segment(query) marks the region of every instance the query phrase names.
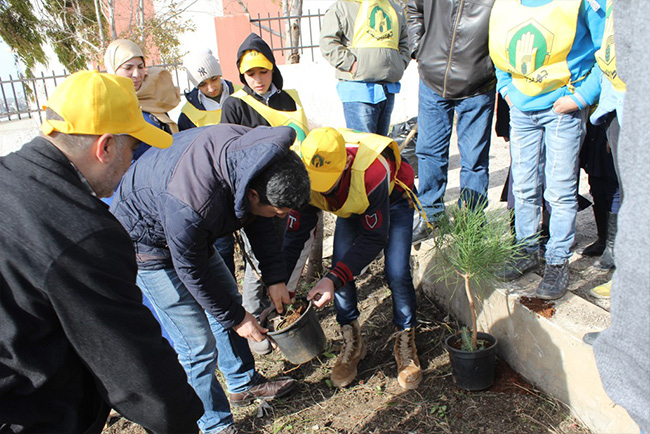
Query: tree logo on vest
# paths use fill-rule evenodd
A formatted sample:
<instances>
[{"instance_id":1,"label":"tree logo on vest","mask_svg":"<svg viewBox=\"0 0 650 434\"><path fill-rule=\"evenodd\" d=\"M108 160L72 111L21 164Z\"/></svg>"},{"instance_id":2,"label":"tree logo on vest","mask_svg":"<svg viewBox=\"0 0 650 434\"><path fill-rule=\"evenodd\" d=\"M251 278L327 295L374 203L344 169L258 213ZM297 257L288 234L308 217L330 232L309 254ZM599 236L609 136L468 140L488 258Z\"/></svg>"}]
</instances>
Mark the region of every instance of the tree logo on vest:
<instances>
[{"instance_id":1,"label":"tree logo on vest","mask_svg":"<svg viewBox=\"0 0 650 434\"><path fill-rule=\"evenodd\" d=\"M377 211L370 215L365 215L361 222L366 230L375 230L381 227L383 220L381 211Z\"/></svg>"},{"instance_id":2,"label":"tree logo on vest","mask_svg":"<svg viewBox=\"0 0 650 434\"><path fill-rule=\"evenodd\" d=\"M282 125L284 126L288 126L292 128L296 131L296 141L299 142L303 142L306 137L306 133L304 129L295 122L291 120L289 120Z\"/></svg>"},{"instance_id":3,"label":"tree logo on vest","mask_svg":"<svg viewBox=\"0 0 650 434\"><path fill-rule=\"evenodd\" d=\"M615 61L615 52L614 29L613 19L612 15L613 5L609 4L606 13L605 31L604 33L606 37L600 50L596 54L601 61L608 66ZM616 74L615 70L613 74ZM606 75L610 76L609 74Z\"/></svg>"},{"instance_id":4,"label":"tree logo on vest","mask_svg":"<svg viewBox=\"0 0 650 434\"><path fill-rule=\"evenodd\" d=\"M508 61L515 71L524 76L528 81L533 82L541 83L548 74L547 70L538 70L548 63L550 56L550 50L553 46L554 34L547 29L535 20L530 20L508 31L507 36L507 48L506 53Z\"/></svg>"},{"instance_id":5,"label":"tree logo on vest","mask_svg":"<svg viewBox=\"0 0 650 434\"><path fill-rule=\"evenodd\" d=\"M367 23L368 28L367 33L372 37L379 41L393 37L392 23L389 15L379 6L375 6L370 13Z\"/></svg>"}]
</instances>

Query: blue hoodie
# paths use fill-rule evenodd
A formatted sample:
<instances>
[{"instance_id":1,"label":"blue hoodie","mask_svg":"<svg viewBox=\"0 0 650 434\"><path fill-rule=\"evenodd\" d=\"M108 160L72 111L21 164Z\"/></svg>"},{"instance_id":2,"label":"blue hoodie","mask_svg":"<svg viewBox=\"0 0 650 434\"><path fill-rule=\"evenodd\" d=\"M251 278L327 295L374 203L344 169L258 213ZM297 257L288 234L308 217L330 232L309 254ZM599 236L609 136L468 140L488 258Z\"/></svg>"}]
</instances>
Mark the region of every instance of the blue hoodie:
<instances>
[{"instance_id":1,"label":"blue hoodie","mask_svg":"<svg viewBox=\"0 0 650 434\"><path fill-rule=\"evenodd\" d=\"M586 75L585 78L574 83L576 93L573 93L565 86L550 92L534 96L529 96L524 94L511 85L512 80L510 74L496 68L497 81L497 89L503 97L509 96L512 104L521 111L535 111L548 109L561 97L569 95L581 110L597 101L600 91L600 84L598 75L590 72L598 68L595 61L595 52L601 46L605 23L606 0L582 0L578 15L576 33L572 48L567 56L568 67L571 72L571 80L575 81ZM562 0L521 0L522 5L531 8Z\"/></svg>"}]
</instances>

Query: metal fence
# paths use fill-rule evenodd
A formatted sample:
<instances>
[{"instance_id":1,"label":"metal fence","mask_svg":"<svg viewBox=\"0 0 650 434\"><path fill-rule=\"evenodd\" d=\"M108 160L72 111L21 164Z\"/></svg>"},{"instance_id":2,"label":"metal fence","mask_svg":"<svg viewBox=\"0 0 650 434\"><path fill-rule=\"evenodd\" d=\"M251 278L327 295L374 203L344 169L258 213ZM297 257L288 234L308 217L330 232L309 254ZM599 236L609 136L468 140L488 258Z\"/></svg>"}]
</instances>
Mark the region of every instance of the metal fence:
<instances>
[{"instance_id":1,"label":"metal fence","mask_svg":"<svg viewBox=\"0 0 650 434\"><path fill-rule=\"evenodd\" d=\"M70 74L67 70L60 74L52 70L51 75L45 75L45 72L41 72L40 77L26 78L14 78L11 74L8 79L0 78L0 122L37 118L42 123L43 108L49 96L60 82ZM179 69L183 69L181 64L165 64L163 65L151 65L151 67L164 67L171 72L175 84L182 91L191 87L184 74L179 74Z\"/></svg>"},{"instance_id":2,"label":"metal fence","mask_svg":"<svg viewBox=\"0 0 650 434\"><path fill-rule=\"evenodd\" d=\"M275 17L268 14L266 18L259 15L255 18L250 19L251 24L259 35L266 41L274 52L279 52L281 57L285 57L294 50L298 50L301 58L306 52L310 53L311 61L315 61L314 50L318 48L318 41L320 33L323 14L319 11L313 15L310 11L300 16L281 16L279 12ZM0 122L33 118L38 118L42 123L43 106L59 82L70 74L65 69L61 75L52 70L50 76L41 71L40 77L26 78L14 77L10 74L8 80L0 76ZM181 91L192 89L184 74L179 74L179 69L183 69L181 64L166 64L164 65L152 65L166 68L172 73L175 83ZM286 30L290 28L289 21L299 18L300 32L299 42L297 46L287 46Z\"/></svg>"},{"instance_id":3,"label":"metal fence","mask_svg":"<svg viewBox=\"0 0 650 434\"><path fill-rule=\"evenodd\" d=\"M272 16L268 12L266 17L262 17L259 13L256 18L250 18L251 25L256 28L255 30L270 46L274 52L279 52L283 57L297 49L301 59L307 50L311 57L311 61L315 60L314 52L319 46L319 38L322 25L322 19L324 15L319 9L317 13L313 13L309 9L306 14L291 16L282 16L279 11L276 16ZM290 28L290 24L292 20L297 20L300 28L299 40L297 46L290 46L287 43L287 33Z\"/></svg>"}]
</instances>

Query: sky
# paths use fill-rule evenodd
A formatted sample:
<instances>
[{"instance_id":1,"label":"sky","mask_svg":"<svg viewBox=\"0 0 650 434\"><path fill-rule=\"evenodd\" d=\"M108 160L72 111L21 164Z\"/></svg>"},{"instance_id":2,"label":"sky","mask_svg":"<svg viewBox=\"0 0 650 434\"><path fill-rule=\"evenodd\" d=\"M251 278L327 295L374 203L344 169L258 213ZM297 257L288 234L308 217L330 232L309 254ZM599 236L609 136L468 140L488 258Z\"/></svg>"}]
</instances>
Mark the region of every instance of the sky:
<instances>
[{"instance_id":1,"label":"sky","mask_svg":"<svg viewBox=\"0 0 650 434\"><path fill-rule=\"evenodd\" d=\"M10 79L9 78L10 73L14 79L17 77L17 73L13 56L9 47L5 42L0 39L0 77L4 80Z\"/></svg>"}]
</instances>

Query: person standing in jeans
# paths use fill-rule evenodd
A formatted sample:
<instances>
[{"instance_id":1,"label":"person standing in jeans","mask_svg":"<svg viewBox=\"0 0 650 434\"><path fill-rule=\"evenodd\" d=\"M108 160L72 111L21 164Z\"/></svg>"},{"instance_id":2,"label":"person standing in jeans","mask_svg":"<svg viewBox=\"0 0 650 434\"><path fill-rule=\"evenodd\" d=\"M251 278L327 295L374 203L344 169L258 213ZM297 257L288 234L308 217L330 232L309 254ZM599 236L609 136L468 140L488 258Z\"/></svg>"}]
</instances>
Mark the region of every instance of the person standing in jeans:
<instances>
[{"instance_id":1,"label":"person standing in jeans","mask_svg":"<svg viewBox=\"0 0 650 434\"><path fill-rule=\"evenodd\" d=\"M409 62L408 37L405 18L401 8L390 0L346 1L339 0L330 7L324 17L320 40L320 46L323 57L336 69L337 91L342 102L347 127L356 131L372 133L387 136L389 129L395 94L400 91L400 81Z\"/></svg>"},{"instance_id":2,"label":"person standing in jeans","mask_svg":"<svg viewBox=\"0 0 650 434\"><path fill-rule=\"evenodd\" d=\"M438 214L444 212L444 196L447 184L450 142L455 112L457 120L458 143L461 163L460 184L461 188L460 203L470 206L485 206L487 200L489 151L491 139L491 128L495 102L495 73L488 49L488 26L491 8L495 0L484 0L468 2L461 0L409 0L407 7L409 40L412 57L417 60L420 79L419 91L417 155L418 159L419 198L428 221L435 222ZM432 237L432 228L421 218L414 226L413 244Z\"/></svg>"},{"instance_id":3,"label":"person standing in jeans","mask_svg":"<svg viewBox=\"0 0 650 434\"><path fill-rule=\"evenodd\" d=\"M520 258L502 270L502 277L507 280L515 279L539 265L539 240L537 236L542 200L546 200L551 206L549 229L550 234L545 253L546 262L543 279L536 291L536 296L543 299L559 299L566 293L569 275L568 264L574 239L577 210L578 155L585 132L585 126L589 107L598 97L600 90L599 76L592 71L596 68L595 53L601 46L605 21L605 0L524 0L520 1L496 0L490 17L490 54L497 68L498 90L510 106L511 124L510 146L515 207L515 228L517 240L527 242Z\"/></svg>"}]
</instances>

